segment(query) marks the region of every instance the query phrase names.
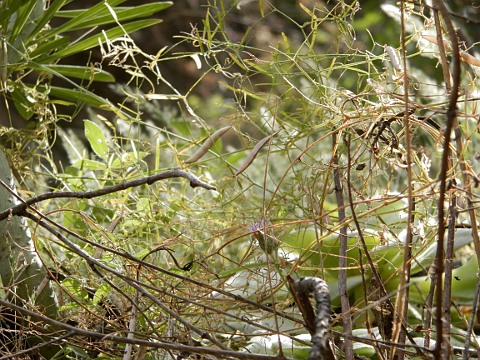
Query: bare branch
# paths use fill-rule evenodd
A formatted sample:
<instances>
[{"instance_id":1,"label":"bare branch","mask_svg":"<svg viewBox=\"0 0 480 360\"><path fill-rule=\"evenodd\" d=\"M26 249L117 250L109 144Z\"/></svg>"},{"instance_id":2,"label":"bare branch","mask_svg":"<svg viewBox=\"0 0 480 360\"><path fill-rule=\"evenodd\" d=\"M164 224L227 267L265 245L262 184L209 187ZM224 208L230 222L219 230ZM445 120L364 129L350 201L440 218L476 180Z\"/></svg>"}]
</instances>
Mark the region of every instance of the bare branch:
<instances>
[{"instance_id":1,"label":"bare branch","mask_svg":"<svg viewBox=\"0 0 480 360\"><path fill-rule=\"evenodd\" d=\"M190 181L191 188L200 187L210 190L216 190L215 187L204 182L194 175L181 169L172 169L153 175L127 181L114 185L105 187L101 189L83 192L63 191L42 194L31 198L11 208L5 210L0 213L0 222L10 216L14 216L22 214L28 206L30 206L36 203L50 199L61 198L76 198L89 199L102 196L124 190L129 188L136 187L146 184L150 185L158 181L170 178L176 178L181 177ZM8 187L1 179L0 182L4 187L8 189Z\"/></svg>"}]
</instances>

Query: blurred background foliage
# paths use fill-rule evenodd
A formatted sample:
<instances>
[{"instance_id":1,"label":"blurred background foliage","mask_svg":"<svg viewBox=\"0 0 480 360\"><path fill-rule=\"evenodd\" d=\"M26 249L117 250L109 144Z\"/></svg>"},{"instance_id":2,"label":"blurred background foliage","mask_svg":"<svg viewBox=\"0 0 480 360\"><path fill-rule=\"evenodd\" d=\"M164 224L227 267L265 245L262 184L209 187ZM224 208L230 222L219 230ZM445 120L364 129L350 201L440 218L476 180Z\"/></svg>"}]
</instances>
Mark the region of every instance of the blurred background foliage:
<instances>
[{"instance_id":1,"label":"blurred background foliage","mask_svg":"<svg viewBox=\"0 0 480 360\"><path fill-rule=\"evenodd\" d=\"M232 351L277 354L280 346L288 357L307 358L310 338L287 290L286 277L319 276L329 283L333 308L334 337L341 353L341 317L338 287L339 229L348 226L348 286L358 355L377 358L380 350L364 342L379 325L368 310L372 271L365 252L369 254L389 293L396 294L406 235L407 185L403 90L403 81L408 75L410 100L415 110L411 135L415 208L411 295L407 327L416 338L430 331L426 307L430 284L428 271L434 260L437 225L438 175L447 95L439 62L438 47L421 35L435 35L430 7L406 4L407 73L402 69L400 11L396 2L248 1L190 1L161 2L111 1L106 4L98 1L52 1L47 9L58 6L60 12L43 12L40 2L26 1L32 8L14 7L35 25L30 32L11 32L12 17L1 17L4 45L8 48L7 73L3 72L4 94L1 141L25 197L56 190L89 191L180 166L217 187L216 192L190 188L184 180L172 179L103 196L98 199L58 199L40 203L37 210L67 229L80 250L114 270L93 269L90 263L55 236L31 224L35 248L45 266L63 275L57 279L59 318L81 328L124 335L129 320L136 318L135 338L183 344L213 346L188 324L209 333ZM462 348L479 269L471 245L472 237L461 194L455 245L458 266L452 286L454 345ZM478 171L478 67L463 62L459 120L462 126L465 156L474 176ZM464 49L478 58L477 30L479 9L461 1L448 1ZM128 345L70 337L66 351L71 357L125 358ZM347 213L344 222L339 219L333 176L335 167L340 169ZM220 128L232 126L197 162L185 161ZM180 321L150 298L142 295L118 274L137 281L184 321ZM165 351L148 349L143 358L166 358ZM400 60L400 66L385 51L389 45ZM458 164L450 176L461 184ZM360 228L351 220L354 209ZM138 315L131 311L134 302Z\"/></svg>"}]
</instances>

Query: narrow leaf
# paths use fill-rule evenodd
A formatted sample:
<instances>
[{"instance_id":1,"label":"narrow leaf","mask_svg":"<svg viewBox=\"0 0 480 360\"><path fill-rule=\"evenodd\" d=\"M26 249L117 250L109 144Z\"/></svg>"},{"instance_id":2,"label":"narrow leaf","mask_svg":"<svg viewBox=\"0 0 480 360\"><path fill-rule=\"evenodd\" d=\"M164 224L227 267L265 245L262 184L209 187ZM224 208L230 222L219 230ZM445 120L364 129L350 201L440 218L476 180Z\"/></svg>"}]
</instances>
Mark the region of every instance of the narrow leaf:
<instances>
[{"instance_id":1,"label":"narrow leaf","mask_svg":"<svg viewBox=\"0 0 480 360\"><path fill-rule=\"evenodd\" d=\"M161 20L154 20L143 20L132 22L123 26L123 29L118 27L105 31L107 38L101 33L95 35L77 43L46 58L41 60L45 62L54 60L60 58L64 58L73 54L87 50L92 48L98 46L99 42L103 43L110 39L114 39L123 36L126 32L130 34L138 30L157 24L161 22Z\"/></svg>"},{"instance_id":2,"label":"narrow leaf","mask_svg":"<svg viewBox=\"0 0 480 360\"><path fill-rule=\"evenodd\" d=\"M115 109L114 105L110 103L107 99L105 99L88 91L84 90L83 91L64 88L58 87L50 87L50 95L66 100L71 101L76 104L84 102L94 107L98 107L107 108L111 110ZM39 89L43 89L41 86Z\"/></svg>"},{"instance_id":3,"label":"narrow leaf","mask_svg":"<svg viewBox=\"0 0 480 360\"><path fill-rule=\"evenodd\" d=\"M62 25L57 27L46 33L43 37L38 40L41 41L45 38L51 38L59 34L64 33L68 31L76 30L82 23L107 14L108 10L103 1L99 3L86 10L81 10L81 14L76 16L76 17ZM126 0L110 0L109 2L110 6L115 6L125 1Z\"/></svg>"},{"instance_id":4,"label":"narrow leaf","mask_svg":"<svg viewBox=\"0 0 480 360\"><path fill-rule=\"evenodd\" d=\"M172 2L159 2L161 3L146 4L134 7L115 7L113 9L117 18L116 21L121 22L135 19L139 19L143 17L148 17L171 6ZM75 27L75 30L113 23L114 19L110 13L106 13L105 15L96 17L83 22L79 24ZM61 17L66 16L75 18L75 14L79 15L85 10L73 10L59 13L57 16Z\"/></svg>"},{"instance_id":5,"label":"narrow leaf","mask_svg":"<svg viewBox=\"0 0 480 360\"><path fill-rule=\"evenodd\" d=\"M59 38L39 44L39 46L28 55L32 59L36 59L34 58L53 52L58 50L56 49L64 49L68 47L70 43L70 39L66 37L57 37Z\"/></svg>"},{"instance_id":6,"label":"narrow leaf","mask_svg":"<svg viewBox=\"0 0 480 360\"><path fill-rule=\"evenodd\" d=\"M76 78L88 81L112 82L116 81L113 75L103 70L90 67L86 66L62 65L47 65L36 68L35 64L31 64L31 67L37 70L42 71L51 71L55 75L59 74L68 77L72 78Z\"/></svg>"},{"instance_id":7,"label":"narrow leaf","mask_svg":"<svg viewBox=\"0 0 480 360\"><path fill-rule=\"evenodd\" d=\"M72 164L71 167L80 169L89 170L104 170L105 168L105 163L93 160L86 159L82 159Z\"/></svg>"},{"instance_id":8,"label":"narrow leaf","mask_svg":"<svg viewBox=\"0 0 480 360\"><path fill-rule=\"evenodd\" d=\"M25 29L27 22L32 22L38 17L40 17L38 13L43 11L43 4L38 1L30 1L30 2L18 9L15 23L14 24L8 41L12 44L18 35L25 31Z\"/></svg>"},{"instance_id":9,"label":"narrow leaf","mask_svg":"<svg viewBox=\"0 0 480 360\"><path fill-rule=\"evenodd\" d=\"M0 4L0 23L3 24L7 21L12 18L12 14L16 12L20 7L24 5L25 1L11 1L7 2L3 0Z\"/></svg>"},{"instance_id":10,"label":"narrow leaf","mask_svg":"<svg viewBox=\"0 0 480 360\"><path fill-rule=\"evenodd\" d=\"M266 101L266 99L250 91L248 91L244 89L238 89L229 85L226 83L222 81L220 81L219 84L232 91L244 95L248 96L254 99L262 101Z\"/></svg>"},{"instance_id":11,"label":"narrow leaf","mask_svg":"<svg viewBox=\"0 0 480 360\"><path fill-rule=\"evenodd\" d=\"M216 131L211 135L210 135L200 148L190 157L184 162L187 164L193 163L199 160L202 156L206 154L216 141L222 137L226 132L232 128L232 126L226 126Z\"/></svg>"},{"instance_id":12,"label":"narrow leaf","mask_svg":"<svg viewBox=\"0 0 480 360\"><path fill-rule=\"evenodd\" d=\"M249 167L258 154L259 152L265 145L267 143L271 140L276 133L274 133L262 139L258 142L250 153L247 157L242 165L235 174L235 177L239 175Z\"/></svg>"},{"instance_id":13,"label":"narrow leaf","mask_svg":"<svg viewBox=\"0 0 480 360\"><path fill-rule=\"evenodd\" d=\"M35 27L26 39L26 43L29 43L33 37L35 37L40 31L44 29L45 25L53 18L64 5L68 3L73 0L54 0L56 1L51 1L49 6L44 12L42 17L38 20Z\"/></svg>"}]
</instances>

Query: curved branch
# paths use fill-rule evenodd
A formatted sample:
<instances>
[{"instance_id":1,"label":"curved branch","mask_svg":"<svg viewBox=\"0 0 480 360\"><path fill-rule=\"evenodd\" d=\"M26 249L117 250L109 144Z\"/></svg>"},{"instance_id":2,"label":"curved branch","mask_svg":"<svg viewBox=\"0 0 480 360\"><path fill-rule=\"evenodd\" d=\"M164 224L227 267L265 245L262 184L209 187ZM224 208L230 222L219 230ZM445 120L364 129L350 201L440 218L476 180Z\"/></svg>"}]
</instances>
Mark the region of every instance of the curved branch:
<instances>
[{"instance_id":1,"label":"curved branch","mask_svg":"<svg viewBox=\"0 0 480 360\"><path fill-rule=\"evenodd\" d=\"M17 205L5 210L0 213L0 222L10 216L16 216L22 214L26 208L36 203L50 199L59 198L77 198L88 199L102 196L146 184L150 185L158 181L170 178L176 178L181 177L190 181L191 188L200 187L210 190L216 190L215 187L204 182L194 175L181 169L172 169L153 175L123 182L115 185L109 186L96 190L82 192L62 191L50 193L46 193L36 196L24 201ZM1 184L8 189L10 187L0 180L0 184Z\"/></svg>"},{"instance_id":2,"label":"curved branch","mask_svg":"<svg viewBox=\"0 0 480 360\"><path fill-rule=\"evenodd\" d=\"M331 312L330 303L330 296L328 286L324 280L317 277L306 277L297 281L296 286L298 298L302 299L298 305L302 304L306 304L311 307L311 306L308 300L308 295L313 292L317 308L315 319L315 329L312 335L312 348L308 359L311 360L319 359L328 360L334 360L336 359L333 348L333 345L330 339L330 316ZM305 317L304 310L301 310Z\"/></svg>"}]
</instances>

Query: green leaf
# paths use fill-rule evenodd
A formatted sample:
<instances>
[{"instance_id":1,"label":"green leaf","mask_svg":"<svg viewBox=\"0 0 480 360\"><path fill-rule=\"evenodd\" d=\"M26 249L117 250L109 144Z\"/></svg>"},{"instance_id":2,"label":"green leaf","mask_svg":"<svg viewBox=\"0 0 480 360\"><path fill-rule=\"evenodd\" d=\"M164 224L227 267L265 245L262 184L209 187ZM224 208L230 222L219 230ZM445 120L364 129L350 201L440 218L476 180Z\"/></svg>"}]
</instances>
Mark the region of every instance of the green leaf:
<instances>
[{"instance_id":1,"label":"green leaf","mask_svg":"<svg viewBox=\"0 0 480 360\"><path fill-rule=\"evenodd\" d=\"M24 119L29 120L34 114L33 104L29 101L28 100L24 92L23 92L16 90L10 93L15 107L19 113Z\"/></svg>"},{"instance_id":2,"label":"green leaf","mask_svg":"<svg viewBox=\"0 0 480 360\"><path fill-rule=\"evenodd\" d=\"M44 11L43 15L37 22L35 27L26 39L26 43L30 43L31 39L44 29L45 25L53 18L64 5L69 3L73 0L56 0L51 2L47 9Z\"/></svg>"},{"instance_id":3,"label":"green leaf","mask_svg":"<svg viewBox=\"0 0 480 360\"><path fill-rule=\"evenodd\" d=\"M148 154L149 153L140 151L141 152L130 152L122 154L121 158L117 158L110 164L110 168L115 169L126 168L135 164L140 160L144 158L145 158Z\"/></svg>"},{"instance_id":4,"label":"green leaf","mask_svg":"<svg viewBox=\"0 0 480 360\"><path fill-rule=\"evenodd\" d=\"M72 167L80 169L93 170L105 170L105 163L93 160L85 159L83 159L76 162L71 165Z\"/></svg>"},{"instance_id":5,"label":"green leaf","mask_svg":"<svg viewBox=\"0 0 480 360\"><path fill-rule=\"evenodd\" d=\"M94 94L86 90L81 91L81 90L56 87L50 87L50 95L66 100L71 101L76 104L79 104L83 102L88 104L94 107L99 107L106 108L110 110L115 110L115 106L108 101L108 100Z\"/></svg>"},{"instance_id":6,"label":"green leaf","mask_svg":"<svg viewBox=\"0 0 480 360\"><path fill-rule=\"evenodd\" d=\"M104 159L107 157L109 149L107 144L102 129L98 125L93 122L88 120L84 120L85 130L85 135L89 142L94 152L99 156Z\"/></svg>"},{"instance_id":7,"label":"green leaf","mask_svg":"<svg viewBox=\"0 0 480 360\"><path fill-rule=\"evenodd\" d=\"M133 255L134 257L138 259L142 259L147 255L148 255L151 250L151 249L146 248L144 249L143 249Z\"/></svg>"},{"instance_id":8,"label":"green leaf","mask_svg":"<svg viewBox=\"0 0 480 360\"><path fill-rule=\"evenodd\" d=\"M37 70L42 71L48 71L52 73L58 77L58 74L73 78L76 78L88 81L112 82L116 81L113 75L103 70L99 69L95 69L91 67L86 66L64 65L46 65L38 67L36 64L31 64L31 67Z\"/></svg>"},{"instance_id":9,"label":"green leaf","mask_svg":"<svg viewBox=\"0 0 480 360\"><path fill-rule=\"evenodd\" d=\"M87 298L88 294L87 290L85 290L83 285L81 281L74 279L68 278L61 282L63 283L62 284L63 288L70 293L81 298Z\"/></svg>"},{"instance_id":10,"label":"green leaf","mask_svg":"<svg viewBox=\"0 0 480 360\"><path fill-rule=\"evenodd\" d=\"M106 39L103 33L100 33L93 36L77 43L71 46L52 55L42 59L43 62L47 62L62 58L90 49L99 45L99 43L105 43L109 39L114 39L121 36L125 35L125 31L129 34L144 28L157 24L161 22L161 20L140 20L124 25L123 28L115 28L105 31Z\"/></svg>"},{"instance_id":11,"label":"green leaf","mask_svg":"<svg viewBox=\"0 0 480 360\"><path fill-rule=\"evenodd\" d=\"M45 33L45 35L38 40L40 41L46 38L50 38L62 33L75 30L82 28L82 24L87 21L89 21L93 18L96 18L100 16L103 16L109 12L103 1L86 10L81 10L81 14L76 16L76 17L62 25L52 29L51 31ZM110 6L114 6L120 4L126 0L110 0L109 3ZM58 13L55 15L58 16Z\"/></svg>"},{"instance_id":12,"label":"green leaf","mask_svg":"<svg viewBox=\"0 0 480 360\"><path fill-rule=\"evenodd\" d=\"M117 7L113 8L118 22L142 18L143 17L148 17L173 5L173 2L159 2L161 3L146 4L133 7ZM81 23L75 29L75 30L113 23L115 21L111 14L108 10L104 16L100 16ZM81 15L84 10L71 10L69 11L62 11L57 14L58 17L67 17L75 19L77 17Z\"/></svg>"},{"instance_id":13,"label":"green leaf","mask_svg":"<svg viewBox=\"0 0 480 360\"><path fill-rule=\"evenodd\" d=\"M39 1L31 1L27 4L18 9L15 23L14 24L11 33L9 37L9 41L13 43L17 36L22 33L25 29L26 24L28 21L33 22L34 18L38 18L39 12L43 12L43 4Z\"/></svg>"},{"instance_id":14,"label":"green leaf","mask_svg":"<svg viewBox=\"0 0 480 360\"><path fill-rule=\"evenodd\" d=\"M26 4L27 4L28 0L8 0L10 1L5 1L1 3L0 10L0 22L3 26L1 27L6 28L8 27L8 22L12 17L12 16L18 9ZM30 3L34 4L37 0L30 0Z\"/></svg>"},{"instance_id":15,"label":"green leaf","mask_svg":"<svg viewBox=\"0 0 480 360\"><path fill-rule=\"evenodd\" d=\"M70 43L70 39L69 39L65 37L59 37L50 41L46 41L38 46L38 47L29 54L29 58L33 59L40 56L56 51L58 49L63 49L68 47Z\"/></svg>"},{"instance_id":16,"label":"green leaf","mask_svg":"<svg viewBox=\"0 0 480 360\"><path fill-rule=\"evenodd\" d=\"M100 303L101 300L110 292L111 288L107 283L103 283L100 287L95 293L93 299L93 303L96 304Z\"/></svg>"}]
</instances>

